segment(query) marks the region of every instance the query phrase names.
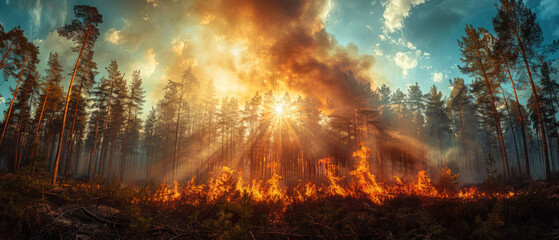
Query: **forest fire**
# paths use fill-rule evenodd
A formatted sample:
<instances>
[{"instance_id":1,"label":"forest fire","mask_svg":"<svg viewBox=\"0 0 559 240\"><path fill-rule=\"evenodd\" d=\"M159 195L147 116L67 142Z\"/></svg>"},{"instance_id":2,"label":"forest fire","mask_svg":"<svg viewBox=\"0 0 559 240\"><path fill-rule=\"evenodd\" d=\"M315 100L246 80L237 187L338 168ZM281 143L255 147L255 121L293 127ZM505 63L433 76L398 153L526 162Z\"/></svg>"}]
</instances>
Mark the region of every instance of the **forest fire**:
<instances>
[{"instance_id":1,"label":"forest fire","mask_svg":"<svg viewBox=\"0 0 559 240\"><path fill-rule=\"evenodd\" d=\"M559 239L559 106L557 18L559 7L554 1L487 0L373 0L149 0L95 1L95 5L81 5L79 0L52 1L28 0L24 1L0 1L0 71L4 81L0 86L0 198L0 239L424 239Z\"/></svg>"},{"instance_id":2,"label":"forest fire","mask_svg":"<svg viewBox=\"0 0 559 240\"><path fill-rule=\"evenodd\" d=\"M327 165L326 179L320 183L300 181L298 185L291 187L281 187L279 181L282 177L273 171L273 176L265 182L254 179L245 182L241 171L236 171L224 166L220 174L210 179L207 184L195 184L195 177L184 184L175 183L169 186L162 183L155 195L147 199L131 199L132 204L141 201L165 202L171 205L185 203L191 204L208 203L224 201L228 202L237 200L245 196L256 202L266 203L271 202L286 206L298 202L311 201L333 197L365 198L376 204L382 205L384 201L404 196L413 196L427 198L475 200L482 198L494 198L503 199L510 198L526 193L509 191L504 193L495 192L487 193L479 191L476 186L457 190L449 186L442 186L438 191L424 169L418 172L415 179L405 182L396 176L393 184L378 182L369 168L368 158L370 150L361 143L360 148L352 154L359 162L350 173L352 177L348 180L336 175L337 166L331 164L329 159L321 159L319 163ZM453 174L450 169L446 168L441 171L439 182L451 181L457 178L459 174Z\"/></svg>"}]
</instances>

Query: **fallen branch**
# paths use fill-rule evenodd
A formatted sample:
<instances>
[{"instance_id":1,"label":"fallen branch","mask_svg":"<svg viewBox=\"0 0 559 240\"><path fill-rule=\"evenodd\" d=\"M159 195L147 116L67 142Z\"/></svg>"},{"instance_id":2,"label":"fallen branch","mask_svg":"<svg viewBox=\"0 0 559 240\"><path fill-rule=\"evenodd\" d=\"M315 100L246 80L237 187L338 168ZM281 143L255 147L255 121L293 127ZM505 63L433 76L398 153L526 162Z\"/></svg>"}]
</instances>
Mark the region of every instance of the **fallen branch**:
<instances>
[{"instance_id":1,"label":"fallen branch","mask_svg":"<svg viewBox=\"0 0 559 240\"><path fill-rule=\"evenodd\" d=\"M111 221L98 216L97 216L89 211L83 207L81 207L81 210L89 216L93 218L99 222L104 223L112 224L113 226L117 225L121 226L125 226L125 224L120 223Z\"/></svg>"}]
</instances>

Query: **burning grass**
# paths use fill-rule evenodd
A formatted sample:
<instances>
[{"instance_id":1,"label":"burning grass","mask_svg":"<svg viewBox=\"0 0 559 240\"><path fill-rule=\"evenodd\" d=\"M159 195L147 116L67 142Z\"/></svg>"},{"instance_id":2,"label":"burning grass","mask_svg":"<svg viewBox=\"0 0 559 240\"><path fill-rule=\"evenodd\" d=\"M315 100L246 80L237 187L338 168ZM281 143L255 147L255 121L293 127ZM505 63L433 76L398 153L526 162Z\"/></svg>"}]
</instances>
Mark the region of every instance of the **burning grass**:
<instances>
[{"instance_id":1,"label":"burning grass","mask_svg":"<svg viewBox=\"0 0 559 240\"><path fill-rule=\"evenodd\" d=\"M101 179L85 182L71 181L56 188L49 187L47 173L37 173L33 175L4 175L0 182L0 205L2 213L1 237L40 238L74 238L82 236L91 236L95 239L111 239L119 237L137 238L232 239L295 239L304 238L351 239L364 238L409 239L413 238L428 239L493 239L497 238L532 239L553 239L559 237L559 205L555 187L536 182L518 192L502 188L496 191L481 191L478 187L458 188L456 180L458 176L447 169L442 170L436 181L432 181L423 170L411 181L396 179L394 184L377 182L367 163L368 149L363 147L354 154L359 163L347 179L336 176L336 166L329 165L326 180L321 183L303 182L292 188L280 187L280 177L276 174L266 181L244 180L241 172L223 168L221 174L211 179L205 184L197 184L195 179L182 183L176 182L172 185L149 183L141 187L122 186L118 181L105 182ZM322 159L322 163L329 163L329 159Z\"/></svg>"},{"instance_id":2,"label":"burning grass","mask_svg":"<svg viewBox=\"0 0 559 240\"><path fill-rule=\"evenodd\" d=\"M223 168L220 175L210 179L207 184L196 184L195 177L184 184L175 183L169 186L164 184L160 185L155 194L140 198L132 198L130 203L148 204L152 202L160 202L167 203L171 206L186 204L196 205L202 203L209 203L221 201L237 201L241 196L245 196L258 203L267 203L271 202L286 207L297 203L335 197L365 199L378 205L382 205L389 200L402 197L415 197L441 199L459 199L463 200L483 198L489 198L504 199L528 193L518 191L494 192L488 193L479 191L477 187L458 189L457 179L460 174L453 174L449 168L442 169L436 183L432 182L425 171L419 171L414 181L405 182L395 177L395 184L390 185L376 181L376 177L371 173L367 159L370 151L362 144L360 149L353 154L359 160L354 170L350 172L351 178L345 179L335 175L337 167L330 164L330 159L323 159L319 161L327 165L326 180L321 184L310 182L300 182L297 186L290 188L281 188L279 180L282 178L273 171L272 177L264 182L254 179L250 181L244 181L242 173L236 174L236 172L227 167Z\"/></svg>"}]
</instances>

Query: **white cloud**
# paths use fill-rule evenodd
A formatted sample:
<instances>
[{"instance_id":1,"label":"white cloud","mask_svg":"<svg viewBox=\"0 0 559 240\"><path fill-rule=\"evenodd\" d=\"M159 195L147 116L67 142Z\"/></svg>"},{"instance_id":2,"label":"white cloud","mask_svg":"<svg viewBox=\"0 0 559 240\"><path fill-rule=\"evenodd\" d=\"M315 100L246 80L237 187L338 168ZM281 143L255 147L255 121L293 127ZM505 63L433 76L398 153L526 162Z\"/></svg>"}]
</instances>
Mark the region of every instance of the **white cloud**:
<instances>
[{"instance_id":1,"label":"white cloud","mask_svg":"<svg viewBox=\"0 0 559 240\"><path fill-rule=\"evenodd\" d=\"M386 29L390 32L394 32L394 31L403 28L403 20L408 16L411 9L413 7L426 2L427 0L387 0L389 1L383 4L387 6L383 14L385 21L385 25Z\"/></svg>"},{"instance_id":2,"label":"white cloud","mask_svg":"<svg viewBox=\"0 0 559 240\"><path fill-rule=\"evenodd\" d=\"M156 67L159 63L155 60L156 55L154 51L154 49L149 49L143 54L142 61L140 62L133 62L132 64L132 68L138 68L142 71L140 72L147 77L150 77L155 71Z\"/></svg>"},{"instance_id":3,"label":"white cloud","mask_svg":"<svg viewBox=\"0 0 559 240\"><path fill-rule=\"evenodd\" d=\"M5 98L2 96L0 96L0 103L5 103Z\"/></svg>"},{"instance_id":4,"label":"white cloud","mask_svg":"<svg viewBox=\"0 0 559 240\"><path fill-rule=\"evenodd\" d=\"M382 52L383 51L377 48L376 49L375 47L374 52L377 56L382 56L385 54Z\"/></svg>"},{"instance_id":5,"label":"white cloud","mask_svg":"<svg viewBox=\"0 0 559 240\"><path fill-rule=\"evenodd\" d=\"M402 75L404 78L407 76L408 70L412 69L416 67L417 67L418 59L421 54L421 50L418 50L414 52L405 52L407 53L401 52L397 52L395 56L394 57L395 64L402 69Z\"/></svg>"},{"instance_id":6,"label":"white cloud","mask_svg":"<svg viewBox=\"0 0 559 240\"><path fill-rule=\"evenodd\" d=\"M416 48L411 42L407 42L407 47L412 50L415 50Z\"/></svg>"},{"instance_id":7,"label":"white cloud","mask_svg":"<svg viewBox=\"0 0 559 240\"><path fill-rule=\"evenodd\" d=\"M36 6L32 8L29 13L30 13L32 19L35 26L40 26L41 21L41 17L42 7L41 0L38 0L35 5Z\"/></svg>"},{"instance_id":8,"label":"white cloud","mask_svg":"<svg viewBox=\"0 0 559 240\"><path fill-rule=\"evenodd\" d=\"M175 53L179 56L181 56L183 52L184 49L188 48L188 43L186 40L182 40L178 37L176 37L172 39L171 43L173 47L172 48Z\"/></svg>"},{"instance_id":9,"label":"white cloud","mask_svg":"<svg viewBox=\"0 0 559 240\"><path fill-rule=\"evenodd\" d=\"M432 80L435 82L441 82L443 79L443 74L440 72L434 72L436 73L432 73Z\"/></svg>"},{"instance_id":10,"label":"white cloud","mask_svg":"<svg viewBox=\"0 0 559 240\"><path fill-rule=\"evenodd\" d=\"M50 52L57 52L59 55L59 60L65 71L67 71L75 66L76 58L76 54L72 52L70 46L75 46L75 43L65 38L59 36L56 30L48 33L46 37L42 39L36 39L32 42L39 48L40 52L39 59L45 59L39 62L37 69L40 71L47 68L47 60L49 56ZM63 80L68 80L65 76Z\"/></svg>"},{"instance_id":11,"label":"white cloud","mask_svg":"<svg viewBox=\"0 0 559 240\"><path fill-rule=\"evenodd\" d=\"M158 6L159 0L147 0L148 5L149 4L153 4L152 5L154 8Z\"/></svg>"},{"instance_id":12,"label":"white cloud","mask_svg":"<svg viewBox=\"0 0 559 240\"><path fill-rule=\"evenodd\" d=\"M328 0L327 2L326 0L326 4L325 6L319 14L319 18L323 20L325 22L327 21L329 16L330 16L330 13L334 6L334 4L332 0Z\"/></svg>"},{"instance_id":13,"label":"white cloud","mask_svg":"<svg viewBox=\"0 0 559 240\"><path fill-rule=\"evenodd\" d=\"M105 36L105 40L113 44L118 45L123 43L124 41L121 30L118 30L114 28L110 28L106 33Z\"/></svg>"}]
</instances>

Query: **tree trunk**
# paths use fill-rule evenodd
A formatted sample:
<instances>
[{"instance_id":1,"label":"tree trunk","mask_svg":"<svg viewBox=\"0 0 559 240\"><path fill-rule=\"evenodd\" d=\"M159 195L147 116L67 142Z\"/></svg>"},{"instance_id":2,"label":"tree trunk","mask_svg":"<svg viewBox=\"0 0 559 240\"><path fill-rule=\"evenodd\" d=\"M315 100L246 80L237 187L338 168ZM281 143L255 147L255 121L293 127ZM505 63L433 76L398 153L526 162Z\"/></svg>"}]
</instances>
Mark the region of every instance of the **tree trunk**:
<instances>
[{"instance_id":1,"label":"tree trunk","mask_svg":"<svg viewBox=\"0 0 559 240\"><path fill-rule=\"evenodd\" d=\"M53 185L57 184L56 183L58 171L58 167L60 158L61 150L62 145L67 113L72 87L79 64L80 61L84 50L87 44L87 40L88 40L90 35L90 31L89 27L90 23L88 22L87 26L86 24L87 32L86 37L75 65L71 80L68 89L63 117L62 126L60 134L58 147L56 155L55 166L54 165L53 175L51 183Z\"/></svg>"},{"instance_id":2,"label":"tree trunk","mask_svg":"<svg viewBox=\"0 0 559 240\"><path fill-rule=\"evenodd\" d=\"M12 40L8 49L4 55L1 61L0 62L0 69L4 67L6 65L3 65L4 62L7 58L13 46L14 42Z\"/></svg>"},{"instance_id":3,"label":"tree trunk","mask_svg":"<svg viewBox=\"0 0 559 240\"><path fill-rule=\"evenodd\" d=\"M538 119L540 127L540 131L545 158L546 174L546 179L549 181L551 177L550 162L548 152L547 143L545 135L545 129L541 113L539 102L539 98L537 92L536 86L533 80L530 68L524 49L522 42L515 27L515 34L521 54L527 70L530 81L530 83L534 97L535 101Z\"/></svg>"},{"instance_id":4,"label":"tree trunk","mask_svg":"<svg viewBox=\"0 0 559 240\"><path fill-rule=\"evenodd\" d=\"M14 90L14 92L10 105L7 116L5 120L5 123L1 138L0 139L0 147L2 144L10 117L13 106L14 101L17 95L17 91L20 83L21 81L22 75L24 71L26 64L26 62L29 56L26 56L26 57L22 65L22 68L20 74L18 78L18 81Z\"/></svg>"},{"instance_id":5,"label":"tree trunk","mask_svg":"<svg viewBox=\"0 0 559 240\"><path fill-rule=\"evenodd\" d=\"M516 154L518 167L519 167L519 171L518 169L520 175L522 174L520 168L520 159L518 151L518 148L516 140L516 136L510 113L508 102L504 93L504 89L502 87L500 83L499 85L499 89L500 87L501 91L507 112L507 116L511 129Z\"/></svg>"},{"instance_id":6,"label":"tree trunk","mask_svg":"<svg viewBox=\"0 0 559 240\"><path fill-rule=\"evenodd\" d=\"M124 172L125 164L127 156L127 142L129 127L131 120L132 102L134 98L134 96L131 96L130 98L129 109L127 119L128 117L127 122L125 130L125 138L124 138L122 154L120 170L119 175L121 183L124 179Z\"/></svg>"},{"instance_id":7,"label":"tree trunk","mask_svg":"<svg viewBox=\"0 0 559 240\"><path fill-rule=\"evenodd\" d=\"M76 120L78 116L77 115L79 107L79 102L80 102L83 80L82 78L82 80L76 101L76 106L73 120L72 127L70 132L70 136L68 148L67 159L64 174L64 181L68 180L67 179L68 170L70 165L72 148L73 146L73 141L74 131Z\"/></svg>"},{"instance_id":8,"label":"tree trunk","mask_svg":"<svg viewBox=\"0 0 559 240\"><path fill-rule=\"evenodd\" d=\"M105 121L104 123L102 141L100 161L100 166L98 170L98 174L99 176L104 169L105 161L105 151L107 143L107 138L106 131L108 123L110 112L111 107L112 95L114 84L113 80L112 82L111 80L111 85L109 93L109 98L107 106L107 112L105 117Z\"/></svg>"},{"instance_id":9,"label":"tree trunk","mask_svg":"<svg viewBox=\"0 0 559 240\"><path fill-rule=\"evenodd\" d=\"M518 110L518 116L521 128L524 152L525 164L526 175L530 180L531 178L530 169L530 165L526 140L526 132L521 110L521 106L519 102L515 85L513 80L512 77L508 63L505 58L505 60L504 60L507 70L507 72L509 76L515 97L516 102Z\"/></svg>"},{"instance_id":10,"label":"tree trunk","mask_svg":"<svg viewBox=\"0 0 559 240\"><path fill-rule=\"evenodd\" d=\"M185 85L184 81L181 87L181 92L179 100L177 118L175 136L175 141L173 155L173 171L172 176L173 182L176 181L176 168L178 164L177 160L176 158L179 139L180 118L182 103L184 92L184 83Z\"/></svg>"},{"instance_id":11,"label":"tree trunk","mask_svg":"<svg viewBox=\"0 0 559 240\"><path fill-rule=\"evenodd\" d=\"M491 85L487 76L486 72L482 62L481 64L481 55L478 49L476 51L479 58L481 68L485 82L489 92L494 112L495 116L495 120L497 127L497 132L503 155L509 184L510 184L511 179L510 178L510 172L507 154L504 139L503 140L501 125L499 117L497 108L495 102Z\"/></svg>"},{"instance_id":12,"label":"tree trunk","mask_svg":"<svg viewBox=\"0 0 559 240\"><path fill-rule=\"evenodd\" d=\"M100 118L101 113L101 109L99 107L98 113L95 130L94 143L92 144L94 144L91 156L90 157L90 163L89 176L90 180L93 178L93 174L95 166L96 153L97 143L98 129Z\"/></svg>"}]
</instances>

